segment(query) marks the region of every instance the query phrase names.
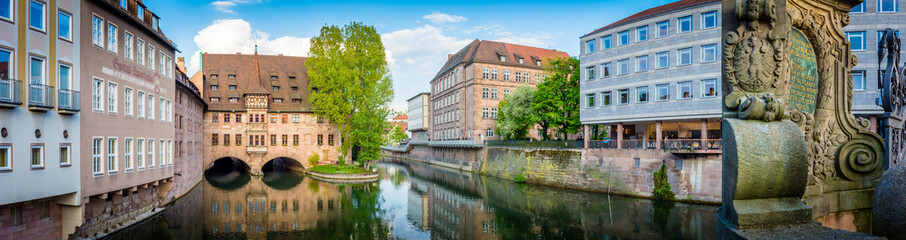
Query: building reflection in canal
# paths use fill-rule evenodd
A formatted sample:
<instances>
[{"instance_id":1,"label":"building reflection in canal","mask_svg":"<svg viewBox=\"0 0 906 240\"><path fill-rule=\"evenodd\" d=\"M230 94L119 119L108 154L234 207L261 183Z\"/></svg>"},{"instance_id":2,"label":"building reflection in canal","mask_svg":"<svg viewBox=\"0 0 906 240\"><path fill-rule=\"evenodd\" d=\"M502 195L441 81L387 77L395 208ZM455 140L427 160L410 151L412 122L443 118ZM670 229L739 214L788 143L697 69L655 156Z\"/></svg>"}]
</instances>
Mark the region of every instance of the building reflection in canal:
<instances>
[{"instance_id":1,"label":"building reflection in canal","mask_svg":"<svg viewBox=\"0 0 906 240\"><path fill-rule=\"evenodd\" d=\"M716 207L644 200L521 184L473 174L413 163L407 165L381 164L382 179L379 183L351 185L321 182L293 172L269 173L260 178L236 173L209 173L202 184L159 216L112 235L112 239L138 240L135 236L149 236L144 239L435 239L605 239L618 238L641 239L716 239Z\"/></svg>"}]
</instances>

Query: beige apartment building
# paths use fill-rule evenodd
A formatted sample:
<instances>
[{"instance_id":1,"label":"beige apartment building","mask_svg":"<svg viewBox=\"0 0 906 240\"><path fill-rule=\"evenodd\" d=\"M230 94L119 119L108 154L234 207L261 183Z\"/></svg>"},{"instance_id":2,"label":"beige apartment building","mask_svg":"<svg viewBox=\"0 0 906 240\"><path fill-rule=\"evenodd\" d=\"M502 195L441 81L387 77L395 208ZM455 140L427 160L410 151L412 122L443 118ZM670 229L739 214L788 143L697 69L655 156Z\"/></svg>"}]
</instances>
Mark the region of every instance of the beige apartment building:
<instances>
[{"instance_id":1,"label":"beige apartment building","mask_svg":"<svg viewBox=\"0 0 906 240\"><path fill-rule=\"evenodd\" d=\"M92 64L81 64L80 83L86 93L80 97L86 107L81 113L81 138L85 151L81 152L82 225L75 234L81 237L92 237L116 227L156 208L167 195L172 185L174 129L172 103L177 93L173 58L176 47L163 33L158 25L159 18L138 0L82 0L81 10L78 14L81 24L81 61Z\"/></svg>"},{"instance_id":2,"label":"beige apartment building","mask_svg":"<svg viewBox=\"0 0 906 240\"><path fill-rule=\"evenodd\" d=\"M448 55L448 60L431 82L430 106L431 112L429 134L432 140L475 140L480 141L501 139L494 133L499 102L518 87L523 86L535 87L544 77L544 67L549 66L549 60L555 58L568 58L568 54L564 52L527 46L476 39L454 54ZM531 131L531 138L538 138L537 129Z\"/></svg>"},{"instance_id":3,"label":"beige apartment building","mask_svg":"<svg viewBox=\"0 0 906 240\"><path fill-rule=\"evenodd\" d=\"M259 55L256 51L255 55L233 54L217 54L203 53L203 86L202 93L209 107L204 116L204 135L205 168L209 169L216 163L244 163L254 175L260 173L266 165L291 169L306 168L310 167L308 161L309 156L318 155L320 163L337 162L340 137L337 127L326 120L317 116L308 100L309 85L305 63L307 58L278 55Z\"/></svg>"}]
</instances>

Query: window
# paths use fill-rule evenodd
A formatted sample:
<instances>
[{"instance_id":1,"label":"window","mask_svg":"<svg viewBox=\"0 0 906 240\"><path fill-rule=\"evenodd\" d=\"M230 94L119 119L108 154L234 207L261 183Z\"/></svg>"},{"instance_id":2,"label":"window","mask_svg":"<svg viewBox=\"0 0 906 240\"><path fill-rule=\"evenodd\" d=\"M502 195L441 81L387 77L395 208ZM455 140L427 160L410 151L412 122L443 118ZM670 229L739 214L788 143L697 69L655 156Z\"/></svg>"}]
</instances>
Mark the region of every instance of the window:
<instances>
[{"instance_id":1,"label":"window","mask_svg":"<svg viewBox=\"0 0 906 240\"><path fill-rule=\"evenodd\" d=\"M31 85L29 94L30 96L30 101L34 102L47 104L49 96L42 90L46 90L46 86L40 86L46 84L45 75L45 70L44 59L36 57L30 57L30 66L29 85Z\"/></svg>"},{"instance_id":2,"label":"window","mask_svg":"<svg viewBox=\"0 0 906 240\"><path fill-rule=\"evenodd\" d=\"M231 97L227 100L232 103L237 103L239 102L239 98L235 97Z\"/></svg>"},{"instance_id":3,"label":"window","mask_svg":"<svg viewBox=\"0 0 906 240\"><path fill-rule=\"evenodd\" d=\"M586 97L586 106L587 108L591 108L595 107L595 94L587 94Z\"/></svg>"},{"instance_id":4,"label":"window","mask_svg":"<svg viewBox=\"0 0 906 240\"><path fill-rule=\"evenodd\" d=\"M862 2L851 9L850 13L864 13L865 11L865 2Z\"/></svg>"},{"instance_id":5,"label":"window","mask_svg":"<svg viewBox=\"0 0 906 240\"><path fill-rule=\"evenodd\" d=\"M282 115L281 116L281 123L288 123L288 115L284 114Z\"/></svg>"},{"instance_id":6,"label":"window","mask_svg":"<svg viewBox=\"0 0 906 240\"><path fill-rule=\"evenodd\" d=\"M136 55L135 59L137 64L144 66L145 52L145 45L143 40L139 39L138 39L136 43Z\"/></svg>"},{"instance_id":7,"label":"window","mask_svg":"<svg viewBox=\"0 0 906 240\"><path fill-rule=\"evenodd\" d=\"M234 74L228 74L228 78L231 79L235 79L236 77L236 75Z\"/></svg>"},{"instance_id":8,"label":"window","mask_svg":"<svg viewBox=\"0 0 906 240\"><path fill-rule=\"evenodd\" d=\"M127 172L133 170L132 154L133 150L132 147L133 139L131 138L125 138L124 141L124 155L125 169Z\"/></svg>"},{"instance_id":9,"label":"window","mask_svg":"<svg viewBox=\"0 0 906 240\"><path fill-rule=\"evenodd\" d=\"M685 16L687 17L682 17L678 18L678 32L681 33L688 32L692 30L692 16Z\"/></svg>"},{"instance_id":10,"label":"window","mask_svg":"<svg viewBox=\"0 0 906 240\"><path fill-rule=\"evenodd\" d=\"M596 49L595 46L596 40L590 40L586 42L586 54L594 53Z\"/></svg>"},{"instance_id":11,"label":"window","mask_svg":"<svg viewBox=\"0 0 906 240\"><path fill-rule=\"evenodd\" d=\"M482 98L485 99L489 98L489 89L487 88L482 88Z\"/></svg>"},{"instance_id":12,"label":"window","mask_svg":"<svg viewBox=\"0 0 906 240\"><path fill-rule=\"evenodd\" d=\"M270 117L270 122L272 123L276 123L277 121L277 119L276 114L271 114Z\"/></svg>"},{"instance_id":13,"label":"window","mask_svg":"<svg viewBox=\"0 0 906 240\"><path fill-rule=\"evenodd\" d=\"M154 143L155 143L154 139L148 139L147 142L147 159L148 167L150 168L154 168L155 162L154 150L155 148Z\"/></svg>"},{"instance_id":14,"label":"window","mask_svg":"<svg viewBox=\"0 0 906 240\"><path fill-rule=\"evenodd\" d=\"M59 38L71 41L72 39L72 18L71 14L62 11L58 11L58 36Z\"/></svg>"},{"instance_id":15,"label":"window","mask_svg":"<svg viewBox=\"0 0 906 240\"><path fill-rule=\"evenodd\" d=\"M92 109L95 111L103 111L102 104L102 97L103 81L97 78L93 79L92 90Z\"/></svg>"},{"instance_id":16,"label":"window","mask_svg":"<svg viewBox=\"0 0 906 240\"><path fill-rule=\"evenodd\" d=\"M710 79L708 80L702 80L702 97L714 97L718 96L717 81L716 79Z\"/></svg>"},{"instance_id":17,"label":"window","mask_svg":"<svg viewBox=\"0 0 906 240\"><path fill-rule=\"evenodd\" d=\"M293 146L299 146L299 136L298 134L294 134L293 137Z\"/></svg>"},{"instance_id":18,"label":"window","mask_svg":"<svg viewBox=\"0 0 906 240\"><path fill-rule=\"evenodd\" d=\"M898 10L898 0L879 0L878 3L878 12L897 12Z\"/></svg>"},{"instance_id":19,"label":"window","mask_svg":"<svg viewBox=\"0 0 906 240\"><path fill-rule=\"evenodd\" d=\"M648 69L648 56L646 55L644 56L640 56L636 57L637 62L637 66L636 71L639 72L647 71Z\"/></svg>"},{"instance_id":20,"label":"window","mask_svg":"<svg viewBox=\"0 0 906 240\"><path fill-rule=\"evenodd\" d=\"M145 112L144 105L144 92L140 91L138 91L136 100L137 106L137 111L136 111L139 118L143 118L145 114L143 113Z\"/></svg>"},{"instance_id":21,"label":"window","mask_svg":"<svg viewBox=\"0 0 906 240\"><path fill-rule=\"evenodd\" d=\"M509 81L510 79L510 72L509 70L505 70L503 71L504 81Z\"/></svg>"},{"instance_id":22,"label":"window","mask_svg":"<svg viewBox=\"0 0 906 240\"><path fill-rule=\"evenodd\" d=\"M70 145L61 145L60 148L60 166L70 166L71 164L71 158ZM0 155L2 155L2 152L0 152ZM0 166L0 169L2 169L2 166Z\"/></svg>"},{"instance_id":23,"label":"window","mask_svg":"<svg viewBox=\"0 0 906 240\"><path fill-rule=\"evenodd\" d=\"M128 60L133 60L133 36L132 34L128 32L124 32L124 57Z\"/></svg>"},{"instance_id":24,"label":"window","mask_svg":"<svg viewBox=\"0 0 906 240\"><path fill-rule=\"evenodd\" d=\"M103 174L101 155L102 153L102 147L103 139L101 138L94 138L93 141L92 150L93 156L92 154L93 166L93 173L94 175L98 175Z\"/></svg>"},{"instance_id":25,"label":"window","mask_svg":"<svg viewBox=\"0 0 906 240\"><path fill-rule=\"evenodd\" d=\"M498 70L496 69L492 69L491 72L491 80L498 80Z\"/></svg>"},{"instance_id":26,"label":"window","mask_svg":"<svg viewBox=\"0 0 906 240\"><path fill-rule=\"evenodd\" d=\"M281 98L273 98L273 102L276 103L282 103L283 101L283 99Z\"/></svg>"},{"instance_id":27,"label":"window","mask_svg":"<svg viewBox=\"0 0 906 240\"><path fill-rule=\"evenodd\" d=\"M128 10L128 0L119 0L119 5L124 9Z\"/></svg>"},{"instance_id":28,"label":"window","mask_svg":"<svg viewBox=\"0 0 906 240\"><path fill-rule=\"evenodd\" d=\"M277 144L277 140L276 135L272 134L271 136L270 134L270 145L272 146L276 146Z\"/></svg>"},{"instance_id":29,"label":"window","mask_svg":"<svg viewBox=\"0 0 906 240\"><path fill-rule=\"evenodd\" d=\"M210 85L210 90L214 91L218 90L218 85Z\"/></svg>"},{"instance_id":30,"label":"window","mask_svg":"<svg viewBox=\"0 0 906 240\"><path fill-rule=\"evenodd\" d=\"M612 75L610 74L611 68L611 63L608 62L601 65L601 70L602 68L601 75L602 73L602 78L610 77ZM536 73L536 77L537 79L537 75Z\"/></svg>"},{"instance_id":31,"label":"window","mask_svg":"<svg viewBox=\"0 0 906 240\"><path fill-rule=\"evenodd\" d=\"M503 90L504 98L505 98L510 94L510 90L509 89L505 89Z\"/></svg>"},{"instance_id":32,"label":"window","mask_svg":"<svg viewBox=\"0 0 906 240\"><path fill-rule=\"evenodd\" d=\"M328 145L333 146L334 144L334 135L330 134L329 136L328 134Z\"/></svg>"},{"instance_id":33,"label":"window","mask_svg":"<svg viewBox=\"0 0 906 240\"><path fill-rule=\"evenodd\" d=\"M317 145L322 146L323 144L323 136L324 135L320 134L318 135L317 136Z\"/></svg>"},{"instance_id":34,"label":"window","mask_svg":"<svg viewBox=\"0 0 906 240\"><path fill-rule=\"evenodd\" d=\"M611 35L608 35L601 38L602 42L602 50L610 49L612 45L612 39ZM538 65L540 66L540 60Z\"/></svg>"},{"instance_id":35,"label":"window","mask_svg":"<svg viewBox=\"0 0 906 240\"><path fill-rule=\"evenodd\" d=\"M220 98L218 97L212 97L208 100L210 100L210 102L219 102Z\"/></svg>"},{"instance_id":36,"label":"window","mask_svg":"<svg viewBox=\"0 0 906 240\"><path fill-rule=\"evenodd\" d=\"M124 94L124 115L128 116L132 116L133 114L132 103L133 93L133 89L128 87L125 87Z\"/></svg>"},{"instance_id":37,"label":"window","mask_svg":"<svg viewBox=\"0 0 906 240\"><path fill-rule=\"evenodd\" d=\"M637 87L636 90L637 95L637 99L636 103L647 103L648 101L649 96L648 93L648 88L647 86L645 87Z\"/></svg>"},{"instance_id":38,"label":"window","mask_svg":"<svg viewBox=\"0 0 906 240\"><path fill-rule=\"evenodd\" d=\"M657 101L665 101L669 100L669 84L661 84L656 86L657 96L656 102Z\"/></svg>"},{"instance_id":39,"label":"window","mask_svg":"<svg viewBox=\"0 0 906 240\"><path fill-rule=\"evenodd\" d=\"M692 95L692 83L690 82L681 82L677 84L678 88L677 90L678 92L678 98L681 99L691 99Z\"/></svg>"},{"instance_id":40,"label":"window","mask_svg":"<svg viewBox=\"0 0 906 240\"><path fill-rule=\"evenodd\" d=\"M299 123L300 121L300 115L296 114L295 115L294 113L292 122L295 123Z\"/></svg>"},{"instance_id":41,"label":"window","mask_svg":"<svg viewBox=\"0 0 906 240\"><path fill-rule=\"evenodd\" d=\"M44 146L42 145L33 145L31 146L30 157L31 161L30 159L31 168L43 168L44 166Z\"/></svg>"},{"instance_id":42,"label":"window","mask_svg":"<svg viewBox=\"0 0 906 240\"><path fill-rule=\"evenodd\" d=\"M11 60L11 52L0 48L0 67L0 79L4 79L11 78L10 69L13 68ZM2 87L2 90L0 90L0 94L3 98L7 98L11 97L11 93L9 87Z\"/></svg>"},{"instance_id":43,"label":"window","mask_svg":"<svg viewBox=\"0 0 906 240\"><path fill-rule=\"evenodd\" d=\"M161 121L165 121L167 115L166 114L166 100L162 97L158 99L160 104L158 106L159 110L159 114L158 116L160 120Z\"/></svg>"},{"instance_id":44,"label":"window","mask_svg":"<svg viewBox=\"0 0 906 240\"><path fill-rule=\"evenodd\" d=\"M223 145L225 146L229 146L230 144L230 134L223 134Z\"/></svg>"},{"instance_id":45,"label":"window","mask_svg":"<svg viewBox=\"0 0 906 240\"><path fill-rule=\"evenodd\" d=\"M12 7L13 0L0 0L0 19L12 20L11 19L12 11L13 5Z\"/></svg>"},{"instance_id":46,"label":"window","mask_svg":"<svg viewBox=\"0 0 906 240\"><path fill-rule=\"evenodd\" d=\"M29 26L32 28L43 32L45 29L45 22L44 24L45 16L45 4L41 2L34 0L30 2L29 13Z\"/></svg>"},{"instance_id":47,"label":"window","mask_svg":"<svg viewBox=\"0 0 906 240\"><path fill-rule=\"evenodd\" d=\"M850 43L851 50L856 51L866 50L865 49L865 32L846 32L846 35Z\"/></svg>"},{"instance_id":48,"label":"window","mask_svg":"<svg viewBox=\"0 0 906 240\"><path fill-rule=\"evenodd\" d=\"M630 43L630 32L627 30L619 33L618 32L619 44L618 46L622 46Z\"/></svg>"},{"instance_id":49,"label":"window","mask_svg":"<svg viewBox=\"0 0 906 240\"><path fill-rule=\"evenodd\" d=\"M136 142L136 155L135 153L137 168L140 170L144 169L144 164L143 160L144 152L143 154L144 146L144 139L139 138Z\"/></svg>"},{"instance_id":50,"label":"window","mask_svg":"<svg viewBox=\"0 0 906 240\"><path fill-rule=\"evenodd\" d=\"M640 42L648 40L648 26L643 26L636 28L637 43L638 42Z\"/></svg>"},{"instance_id":51,"label":"window","mask_svg":"<svg viewBox=\"0 0 906 240\"><path fill-rule=\"evenodd\" d=\"M611 92L609 91L605 92L602 92L601 95L601 106L610 106L611 104L612 99L611 98Z\"/></svg>"},{"instance_id":52,"label":"window","mask_svg":"<svg viewBox=\"0 0 906 240\"><path fill-rule=\"evenodd\" d=\"M154 54L155 52L155 48L149 44L147 54L146 54L148 59L147 60L147 65L149 69L153 71L155 67L155 58Z\"/></svg>"},{"instance_id":53,"label":"window","mask_svg":"<svg viewBox=\"0 0 906 240\"><path fill-rule=\"evenodd\" d=\"M592 80L594 79L596 75L595 74L595 66L591 66L586 68L586 79L588 80Z\"/></svg>"},{"instance_id":54,"label":"window","mask_svg":"<svg viewBox=\"0 0 906 240\"><path fill-rule=\"evenodd\" d=\"M103 36L103 24L104 20L101 18L97 16L93 16L92 21L92 43L96 46L103 48L104 47Z\"/></svg>"},{"instance_id":55,"label":"window","mask_svg":"<svg viewBox=\"0 0 906 240\"><path fill-rule=\"evenodd\" d=\"M717 18L717 13L716 11L712 11L710 12L702 13L701 16L701 28L704 29L713 28L717 26L718 19Z\"/></svg>"},{"instance_id":56,"label":"window","mask_svg":"<svg viewBox=\"0 0 906 240\"><path fill-rule=\"evenodd\" d=\"M656 37L660 38L661 37L665 37L669 35L669 20L665 21L659 22L657 24L657 28Z\"/></svg>"},{"instance_id":57,"label":"window","mask_svg":"<svg viewBox=\"0 0 906 240\"><path fill-rule=\"evenodd\" d=\"M118 52L117 46L117 26L113 24L108 22L107 33L107 47L108 51L115 54Z\"/></svg>"},{"instance_id":58,"label":"window","mask_svg":"<svg viewBox=\"0 0 906 240\"><path fill-rule=\"evenodd\" d=\"M692 48L687 48L683 49L679 49L678 52L678 66L681 66L688 65L692 64Z\"/></svg>"},{"instance_id":59,"label":"window","mask_svg":"<svg viewBox=\"0 0 906 240\"><path fill-rule=\"evenodd\" d=\"M484 68L482 71L482 79L489 79L489 70L488 68Z\"/></svg>"},{"instance_id":60,"label":"window","mask_svg":"<svg viewBox=\"0 0 906 240\"><path fill-rule=\"evenodd\" d=\"M492 128L488 128L486 131L486 136L489 137L494 137L494 129Z\"/></svg>"},{"instance_id":61,"label":"window","mask_svg":"<svg viewBox=\"0 0 906 240\"><path fill-rule=\"evenodd\" d=\"M159 165L162 166L166 164L169 158L170 157L166 154L166 150L169 146L166 142L165 140L159 140L159 146L158 144L159 154Z\"/></svg>"},{"instance_id":62,"label":"window","mask_svg":"<svg viewBox=\"0 0 906 240\"><path fill-rule=\"evenodd\" d=\"M219 145L219 135L217 134L212 134L212 139L211 137L212 143L212 145L217 146L215 145Z\"/></svg>"},{"instance_id":63,"label":"window","mask_svg":"<svg viewBox=\"0 0 906 240\"><path fill-rule=\"evenodd\" d=\"M515 74L515 81L518 82L522 82L522 76L521 78L522 74L520 72L516 71ZM594 77L593 74L592 77Z\"/></svg>"},{"instance_id":64,"label":"window","mask_svg":"<svg viewBox=\"0 0 906 240\"><path fill-rule=\"evenodd\" d=\"M621 75L628 74L629 72L629 59L618 60L618 74Z\"/></svg>"},{"instance_id":65,"label":"window","mask_svg":"<svg viewBox=\"0 0 906 240\"><path fill-rule=\"evenodd\" d=\"M162 75L166 75L166 70L167 68L165 62L165 58L167 57L161 50L160 55L160 56L157 60L159 63L159 70L161 74Z\"/></svg>"},{"instance_id":66,"label":"window","mask_svg":"<svg viewBox=\"0 0 906 240\"><path fill-rule=\"evenodd\" d=\"M852 75L854 90L861 91L862 91L866 89L865 84L866 86L865 79L865 71L852 71L851 73Z\"/></svg>"},{"instance_id":67,"label":"window","mask_svg":"<svg viewBox=\"0 0 906 240\"><path fill-rule=\"evenodd\" d=\"M623 89L619 90L619 100L618 104L628 104L629 102L629 90L627 89Z\"/></svg>"},{"instance_id":68,"label":"window","mask_svg":"<svg viewBox=\"0 0 906 240\"><path fill-rule=\"evenodd\" d=\"M491 88L490 97L492 99L497 99L498 97L498 93L497 88Z\"/></svg>"},{"instance_id":69,"label":"window","mask_svg":"<svg viewBox=\"0 0 906 240\"><path fill-rule=\"evenodd\" d=\"M656 54L656 68L659 69L665 68L669 67L669 52L660 52Z\"/></svg>"},{"instance_id":70,"label":"window","mask_svg":"<svg viewBox=\"0 0 906 240\"><path fill-rule=\"evenodd\" d=\"M489 112L489 108L485 107L483 108L482 109L482 118L488 118L490 117Z\"/></svg>"},{"instance_id":71,"label":"window","mask_svg":"<svg viewBox=\"0 0 906 240\"><path fill-rule=\"evenodd\" d=\"M116 83L108 82L107 91L107 109L108 113L115 114L116 114L117 110L117 96L116 91L117 85Z\"/></svg>"},{"instance_id":72,"label":"window","mask_svg":"<svg viewBox=\"0 0 906 240\"><path fill-rule=\"evenodd\" d=\"M701 58L702 56L701 62L715 62L717 59L717 55L718 53L716 44L712 44L708 45L705 45L701 47L702 54Z\"/></svg>"},{"instance_id":73,"label":"window","mask_svg":"<svg viewBox=\"0 0 906 240\"><path fill-rule=\"evenodd\" d=\"M506 62L506 56L504 55L498 55L500 62Z\"/></svg>"},{"instance_id":74,"label":"window","mask_svg":"<svg viewBox=\"0 0 906 240\"><path fill-rule=\"evenodd\" d=\"M147 119L152 120L155 118L154 115L154 95L150 94L148 94L147 103Z\"/></svg>"},{"instance_id":75,"label":"window","mask_svg":"<svg viewBox=\"0 0 906 240\"><path fill-rule=\"evenodd\" d=\"M11 164L11 146L9 145L0 145L0 170L10 170L12 169Z\"/></svg>"},{"instance_id":76,"label":"window","mask_svg":"<svg viewBox=\"0 0 906 240\"><path fill-rule=\"evenodd\" d=\"M242 135L240 134L235 134L235 145L237 146L241 146L242 144Z\"/></svg>"},{"instance_id":77,"label":"window","mask_svg":"<svg viewBox=\"0 0 906 240\"><path fill-rule=\"evenodd\" d=\"M116 173L118 168L117 167L116 151L117 147L117 139L115 138L108 138L107 153L107 159L108 173Z\"/></svg>"}]
</instances>

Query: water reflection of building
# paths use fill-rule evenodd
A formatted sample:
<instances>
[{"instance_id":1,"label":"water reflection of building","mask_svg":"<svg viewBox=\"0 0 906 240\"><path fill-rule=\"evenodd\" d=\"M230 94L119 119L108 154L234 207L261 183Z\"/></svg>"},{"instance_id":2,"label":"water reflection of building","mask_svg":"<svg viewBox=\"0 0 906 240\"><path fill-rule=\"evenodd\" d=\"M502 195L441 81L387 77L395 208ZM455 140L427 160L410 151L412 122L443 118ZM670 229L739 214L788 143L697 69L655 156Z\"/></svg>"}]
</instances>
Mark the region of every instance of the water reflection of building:
<instances>
[{"instance_id":1,"label":"water reflection of building","mask_svg":"<svg viewBox=\"0 0 906 240\"><path fill-rule=\"evenodd\" d=\"M204 192L205 225L204 230L205 236L209 238L221 238L231 236L237 236L250 239L266 239L269 232L292 232L309 230L321 227L338 218L341 210L341 205L339 201L341 190L337 185L324 183L293 173L286 173L272 180L254 179L247 182L244 186L230 190L223 190L212 185L206 181ZM303 190L298 188L308 188Z\"/></svg>"},{"instance_id":2,"label":"water reflection of building","mask_svg":"<svg viewBox=\"0 0 906 240\"><path fill-rule=\"evenodd\" d=\"M417 227L430 230L431 239L497 239L496 228L492 212L475 190L480 189L475 184L480 182L470 174L465 174L458 172L432 169L426 165L415 165L409 168L411 174L409 179L411 183L408 200L408 219Z\"/></svg>"}]
</instances>

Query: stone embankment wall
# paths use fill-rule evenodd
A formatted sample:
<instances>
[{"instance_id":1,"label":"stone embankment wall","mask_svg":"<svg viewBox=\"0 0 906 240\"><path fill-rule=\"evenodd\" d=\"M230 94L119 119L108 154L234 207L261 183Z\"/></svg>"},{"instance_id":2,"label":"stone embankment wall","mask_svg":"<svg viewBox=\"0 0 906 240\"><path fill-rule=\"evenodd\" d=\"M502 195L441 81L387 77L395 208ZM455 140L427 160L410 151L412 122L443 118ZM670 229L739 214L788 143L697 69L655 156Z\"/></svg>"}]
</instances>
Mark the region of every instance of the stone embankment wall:
<instances>
[{"instance_id":1,"label":"stone embankment wall","mask_svg":"<svg viewBox=\"0 0 906 240\"><path fill-rule=\"evenodd\" d=\"M653 186L653 173L659 170L662 164L666 164L668 180L677 199L681 201L719 204L721 200L721 154L680 156L658 150L603 149L549 149L498 147L489 147L474 149L437 148L425 146L411 146L408 152L385 151L386 157L426 163L445 167L481 173L485 175L511 180L521 175L529 183L564 188L639 197L651 197Z\"/></svg>"},{"instance_id":2,"label":"stone embankment wall","mask_svg":"<svg viewBox=\"0 0 906 240\"><path fill-rule=\"evenodd\" d=\"M531 149L496 147L489 147L487 151L487 157L480 172L488 175L506 179L513 179L522 174L527 183L598 192L650 198L653 187L653 173L659 170L662 164L667 164L667 174L672 190L676 195L677 200L694 202L719 203L721 199L721 155L706 155L699 157L679 157L673 154L654 150L579 149L575 150L549 149Z\"/></svg>"}]
</instances>

